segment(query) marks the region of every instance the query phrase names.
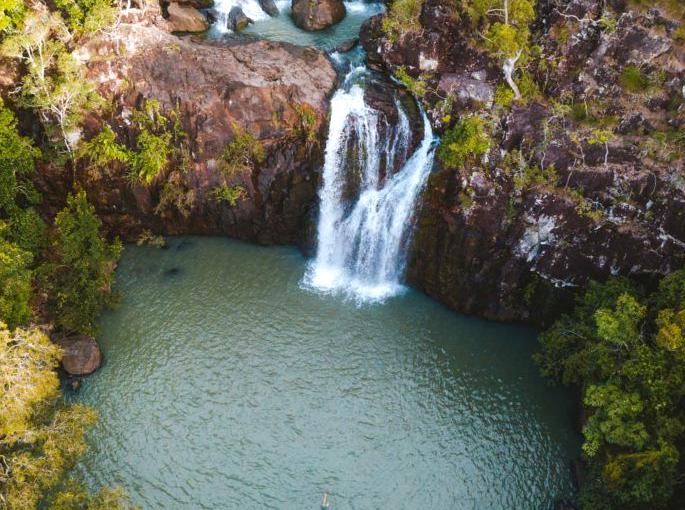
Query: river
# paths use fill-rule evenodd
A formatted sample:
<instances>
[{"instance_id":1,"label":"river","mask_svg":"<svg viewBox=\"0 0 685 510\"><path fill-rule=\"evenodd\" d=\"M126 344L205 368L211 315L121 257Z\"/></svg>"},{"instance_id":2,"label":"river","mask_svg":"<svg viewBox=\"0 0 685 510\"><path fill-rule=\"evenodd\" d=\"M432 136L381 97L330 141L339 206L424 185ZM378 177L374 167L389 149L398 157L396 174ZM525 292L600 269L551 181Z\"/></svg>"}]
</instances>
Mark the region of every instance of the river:
<instances>
[{"instance_id":1,"label":"river","mask_svg":"<svg viewBox=\"0 0 685 510\"><path fill-rule=\"evenodd\" d=\"M169 238L168 248L127 247L116 275L122 305L102 317L99 338L106 362L72 398L98 409L101 421L89 435L90 451L78 468L92 485L121 484L144 509L317 509L324 491L331 493L332 510L359 509L549 510L555 498L574 496L568 460L578 453L578 439L571 429L571 401L567 393L547 385L530 359L537 343L532 330L458 315L410 289L379 303L361 303L342 293L319 293L302 284L308 262L292 248L263 248L221 238Z\"/></svg>"}]
</instances>

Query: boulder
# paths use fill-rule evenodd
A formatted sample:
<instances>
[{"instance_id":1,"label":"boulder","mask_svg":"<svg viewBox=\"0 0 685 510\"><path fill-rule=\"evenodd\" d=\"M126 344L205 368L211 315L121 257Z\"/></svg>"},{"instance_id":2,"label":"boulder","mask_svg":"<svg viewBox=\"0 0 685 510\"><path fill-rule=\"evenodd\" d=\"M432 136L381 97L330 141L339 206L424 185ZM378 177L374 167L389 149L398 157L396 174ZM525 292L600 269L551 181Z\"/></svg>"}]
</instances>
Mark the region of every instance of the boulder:
<instances>
[{"instance_id":1,"label":"boulder","mask_svg":"<svg viewBox=\"0 0 685 510\"><path fill-rule=\"evenodd\" d=\"M470 75L463 73L446 73L441 76L438 87L444 94L453 94L461 106L465 107L472 106L490 106L494 100L494 87L488 82L480 78L479 74Z\"/></svg>"},{"instance_id":2,"label":"boulder","mask_svg":"<svg viewBox=\"0 0 685 510\"><path fill-rule=\"evenodd\" d=\"M272 16L279 16L279 10L274 1L275 0L259 0L259 3L263 11Z\"/></svg>"},{"instance_id":3,"label":"boulder","mask_svg":"<svg viewBox=\"0 0 685 510\"><path fill-rule=\"evenodd\" d=\"M207 30L209 26L207 20L203 14L195 8L187 5L182 5L173 1L167 8L168 16L168 20L171 26L171 31L176 32L201 32Z\"/></svg>"},{"instance_id":4,"label":"boulder","mask_svg":"<svg viewBox=\"0 0 685 510\"><path fill-rule=\"evenodd\" d=\"M183 6L187 6L192 7L196 9L208 9L214 7L214 0L174 0L179 4Z\"/></svg>"},{"instance_id":5,"label":"boulder","mask_svg":"<svg viewBox=\"0 0 685 510\"><path fill-rule=\"evenodd\" d=\"M253 20L246 16L242 9L242 8L235 6L230 10L228 17L228 28L235 32L239 32L245 29Z\"/></svg>"},{"instance_id":6,"label":"boulder","mask_svg":"<svg viewBox=\"0 0 685 510\"><path fill-rule=\"evenodd\" d=\"M70 375L79 376L91 374L100 367L102 360L102 355L98 345L93 337L84 335L80 335L61 338L56 342L63 350L62 365L65 371Z\"/></svg>"},{"instance_id":7,"label":"boulder","mask_svg":"<svg viewBox=\"0 0 685 510\"><path fill-rule=\"evenodd\" d=\"M346 9L342 0L292 0L292 15L295 25L305 30L312 31L322 30L341 21L346 16Z\"/></svg>"},{"instance_id":8,"label":"boulder","mask_svg":"<svg viewBox=\"0 0 685 510\"><path fill-rule=\"evenodd\" d=\"M349 52L357 46L359 42L359 38L352 38L344 41L335 48L335 51L342 53Z\"/></svg>"}]
</instances>

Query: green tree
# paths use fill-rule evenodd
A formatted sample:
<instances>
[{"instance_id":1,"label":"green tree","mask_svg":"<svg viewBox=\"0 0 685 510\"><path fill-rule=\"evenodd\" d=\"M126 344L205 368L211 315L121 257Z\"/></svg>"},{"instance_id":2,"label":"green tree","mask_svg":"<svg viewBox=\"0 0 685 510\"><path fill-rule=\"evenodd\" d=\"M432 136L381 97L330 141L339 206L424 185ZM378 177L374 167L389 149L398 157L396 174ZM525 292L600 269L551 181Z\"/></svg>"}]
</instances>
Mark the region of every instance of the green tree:
<instances>
[{"instance_id":1,"label":"green tree","mask_svg":"<svg viewBox=\"0 0 685 510\"><path fill-rule=\"evenodd\" d=\"M104 489L94 496L89 495L82 484L70 477L69 471L86 451L85 432L95 423L97 416L93 410L82 405L65 403L61 397L56 369L62 355L61 350L38 329L16 329L11 332L0 322L0 386L3 390L0 394L0 507L15 510L35 510L42 508L79 510L94 509L120 509L131 508L129 501L119 490Z\"/></svg>"},{"instance_id":2,"label":"green tree","mask_svg":"<svg viewBox=\"0 0 685 510\"><path fill-rule=\"evenodd\" d=\"M628 510L672 508L671 498L678 481L681 450L685 442L685 410L682 405L685 394L685 347L683 341L685 322L685 271L677 271L663 280L657 292L646 298L626 280L616 279L603 284L592 283L572 313L561 318L541 336L542 351L536 358L545 374L579 386L583 394L583 402L590 412L583 428L583 454L588 466L587 482L582 486L581 498L582 508L595 509L623 508Z\"/></svg>"},{"instance_id":3,"label":"green tree","mask_svg":"<svg viewBox=\"0 0 685 510\"><path fill-rule=\"evenodd\" d=\"M71 29L79 33L93 33L107 28L115 23L117 15L117 10L111 0L55 0L55 4L63 14Z\"/></svg>"},{"instance_id":4,"label":"green tree","mask_svg":"<svg viewBox=\"0 0 685 510\"><path fill-rule=\"evenodd\" d=\"M461 118L453 127L452 127L445 132L440 146L438 150L438 157L447 168L460 169L468 161L479 157L486 153L490 147L491 143L490 138L485 129L485 123L483 119L479 117Z\"/></svg>"},{"instance_id":5,"label":"green tree","mask_svg":"<svg viewBox=\"0 0 685 510\"><path fill-rule=\"evenodd\" d=\"M100 233L101 223L95 212L94 207L88 203L85 192L81 192L75 195L69 195L65 209L58 213L55 219L55 236L53 244L53 259L43 266L44 281L49 292L56 323L67 331L92 334L95 330L95 322L102 310L114 304L114 296L111 289L114 269L122 248L120 242L108 243Z\"/></svg>"},{"instance_id":6,"label":"green tree","mask_svg":"<svg viewBox=\"0 0 685 510\"><path fill-rule=\"evenodd\" d=\"M0 321L6 323L11 328L26 323L30 316L30 306L32 274L30 267L33 258L31 254L14 244L3 239L2 232L2 225L0 222Z\"/></svg>"},{"instance_id":7,"label":"green tree","mask_svg":"<svg viewBox=\"0 0 685 510\"><path fill-rule=\"evenodd\" d=\"M506 82L513 90L515 99L521 99L521 93L513 79L513 75L520 60L525 58L530 46L530 33L529 26L535 17L535 0L466 0L465 9L475 23L483 27L481 34L486 49L496 58L500 61Z\"/></svg>"},{"instance_id":8,"label":"green tree","mask_svg":"<svg viewBox=\"0 0 685 510\"><path fill-rule=\"evenodd\" d=\"M26 66L26 72L22 79L20 99L22 105L36 110L46 130L53 140L58 140L70 155L79 136L78 126L84 113L96 107L100 101L94 87L86 78L84 69L67 49L66 43L71 39L71 35L59 14L42 9L28 11L21 29L14 31L7 36L0 48L0 52L5 56L19 60Z\"/></svg>"}]
</instances>

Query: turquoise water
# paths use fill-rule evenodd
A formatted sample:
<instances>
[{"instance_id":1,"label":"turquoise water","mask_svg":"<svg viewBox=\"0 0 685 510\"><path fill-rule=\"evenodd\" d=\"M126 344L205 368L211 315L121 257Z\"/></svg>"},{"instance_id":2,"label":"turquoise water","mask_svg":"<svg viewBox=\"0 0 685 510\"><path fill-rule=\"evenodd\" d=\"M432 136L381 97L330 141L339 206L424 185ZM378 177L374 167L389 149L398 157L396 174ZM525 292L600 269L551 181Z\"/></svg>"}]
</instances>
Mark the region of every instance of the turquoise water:
<instances>
[{"instance_id":1,"label":"turquoise water","mask_svg":"<svg viewBox=\"0 0 685 510\"><path fill-rule=\"evenodd\" d=\"M564 392L546 385L529 358L536 345L534 334L526 328L488 322L455 314L412 290L380 304L360 306L341 297L317 294L301 287L307 261L295 249L255 247L222 238L170 238L168 249L127 247L116 275L123 303L102 318L100 340L106 363L73 398L98 408L101 420L88 439L92 448L79 468L91 484L121 484L143 508L187 509L318 509L324 490L331 493L332 510L355 509L550 509L555 498L573 496L568 459L577 453L578 441L570 427L570 400Z\"/></svg>"},{"instance_id":2,"label":"turquoise water","mask_svg":"<svg viewBox=\"0 0 685 510\"><path fill-rule=\"evenodd\" d=\"M239 34L224 33L215 26L209 31L209 38L215 38L219 37L267 39L300 45L317 47L326 50L331 50L345 42L358 37L361 25L370 17L384 11L385 7L381 2L367 2L356 0L346 3L347 14L343 20L337 24L320 31L309 32L298 28L293 22L291 17L290 0L277 0L277 5L280 11L279 16L271 17L263 13L245 30ZM248 15L254 11L261 12L255 1L245 0L250 9L246 7Z\"/></svg>"}]
</instances>

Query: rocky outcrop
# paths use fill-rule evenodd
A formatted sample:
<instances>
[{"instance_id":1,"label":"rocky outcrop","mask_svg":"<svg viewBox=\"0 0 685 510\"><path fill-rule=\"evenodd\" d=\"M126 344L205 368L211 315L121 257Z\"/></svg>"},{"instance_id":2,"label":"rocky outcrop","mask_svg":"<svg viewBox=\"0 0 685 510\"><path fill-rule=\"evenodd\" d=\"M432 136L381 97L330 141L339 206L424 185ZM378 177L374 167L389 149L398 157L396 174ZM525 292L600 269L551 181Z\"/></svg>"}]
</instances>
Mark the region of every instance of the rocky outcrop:
<instances>
[{"instance_id":1,"label":"rocky outcrop","mask_svg":"<svg viewBox=\"0 0 685 510\"><path fill-rule=\"evenodd\" d=\"M335 87L336 73L325 55L317 50L266 41L232 44L216 44L176 37L157 27L156 18L151 21L122 24L113 35L104 35L83 48L78 56L88 65L90 78L99 84L99 91L112 107L108 115L94 114L87 118L84 138L90 137L108 123L117 134L119 141L135 147L136 139L129 119L149 100L156 101L162 114L178 119L185 137L186 160L181 167L168 166L150 185L131 183L127 166L113 165L96 170L83 163L76 170L77 186L86 190L104 223L114 232L129 240L135 239L145 230L168 234L221 234L262 243L300 244L311 220L316 197L323 144L301 131L303 110L313 114L313 124L307 127L321 140L328 111L328 99ZM221 154L240 132L249 134L264 148L264 158L250 167L231 172L223 171ZM40 173L38 185L46 198L44 206L48 215L62 208L62 199L71 187L71 176L47 164ZM236 200L222 200L215 190L224 187L236 191Z\"/></svg>"},{"instance_id":2,"label":"rocky outcrop","mask_svg":"<svg viewBox=\"0 0 685 510\"><path fill-rule=\"evenodd\" d=\"M445 0L425 0L419 19L420 29L392 39L383 32L381 17L372 18L362 29L361 40L373 68L393 72L402 67L414 78L423 80L428 91L422 100L436 130L441 133L458 119L478 114L485 121L491 137L491 147L481 160L468 162L460 168L446 168L438 162L424 192L407 273L409 283L457 310L502 320L521 320L540 323L562 311L574 293L592 279L602 280L612 275L625 275L648 284L660 275L681 267L685 260L685 155L682 136L676 134L685 125L684 82L685 50L671 35L679 23L656 9L640 12L611 8L596 0L547 1L539 3L537 43L543 52L539 61L530 62L528 78L539 84L540 92L516 105L497 104L496 90L503 80L497 64L474 42L473 29L456 3Z\"/></svg>"},{"instance_id":3,"label":"rocky outcrop","mask_svg":"<svg viewBox=\"0 0 685 510\"><path fill-rule=\"evenodd\" d=\"M228 28L236 32L239 32L247 28L249 24L253 22L253 20L247 16L245 14L241 8L237 6L233 6L229 12L227 22Z\"/></svg>"},{"instance_id":4,"label":"rocky outcrop","mask_svg":"<svg viewBox=\"0 0 685 510\"><path fill-rule=\"evenodd\" d=\"M178 32L201 32L207 30L209 25L205 16L193 6L185 5L176 2L172 2L167 6L168 20L171 27L171 31Z\"/></svg>"},{"instance_id":5,"label":"rocky outcrop","mask_svg":"<svg viewBox=\"0 0 685 510\"><path fill-rule=\"evenodd\" d=\"M102 362L102 355L98 345L94 338L89 336L81 335L58 339L56 343L63 349L62 365L64 369L69 375L76 376L82 376L91 374L99 368Z\"/></svg>"},{"instance_id":6,"label":"rocky outcrop","mask_svg":"<svg viewBox=\"0 0 685 510\"><path fill-rule=\"evenodd\" d=\"M346 9L342 0L292 0L292 17L295 25L305 30L315 31L324 29L341 21L346 16Z\"/></svg>"}]
</instances>

